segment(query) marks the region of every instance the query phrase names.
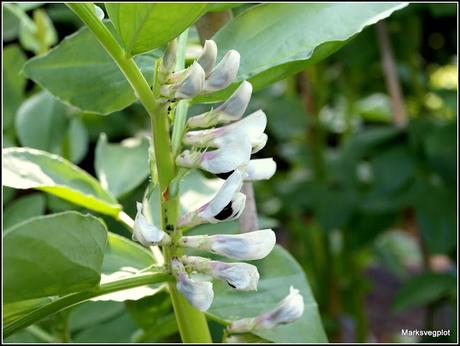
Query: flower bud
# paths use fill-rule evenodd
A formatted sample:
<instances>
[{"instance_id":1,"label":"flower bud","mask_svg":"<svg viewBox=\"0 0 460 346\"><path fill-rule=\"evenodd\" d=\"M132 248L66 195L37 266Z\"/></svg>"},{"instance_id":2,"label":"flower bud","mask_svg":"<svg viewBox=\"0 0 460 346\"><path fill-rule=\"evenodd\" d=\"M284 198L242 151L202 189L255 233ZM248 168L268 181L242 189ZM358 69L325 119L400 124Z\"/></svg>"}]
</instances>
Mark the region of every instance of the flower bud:
<instances>
[{"instance_id":1,"label":"flower bud","mask_svg":"<svg viewBox=\"0 0 460 346\"><path fill-rule=\"evenodd\" d=\"M180 218L178 222L178 227L186 226L190 227L207 222L214 223L230 220L239 217L245 205L245 195L239 192L242 186L244 173L237 169L232 175L230 175L212 200L194 211L188 213Z\"/></svg>"},{"instance_id":2,"label":"flower bud","mask_svg":"<svg viewBox=\"0 0 460 346\"><path fill-rule=\"evenodd\" d=\"M271 229L266 229L235 235L217 235L209 236L205 235L197 236L185 236L179 239L179 245L186 247L195 248L238 260L257 260L266 257L272 250L276 242L276 237L274 233Z\"/></svg>"},{"instance_id":3,"label":"flower bud","mask_svg":"<svg viewBox=\"0 0 460 346\"><path fill-rule=\"evenodd\" d=\"M237 72L239 68L240 58L240 54L235 50L229 50L225 55L216 67L210 72L205 81L203 91L206 92L212 92L220 90L225 88L236 78Z\"/></svg>"},{"instance_id":4,"label":"flower bud","mask_svg":"<svg viewBox=\"0 0 460 346\"><path fill-rule=\"evenodd\" d=\"M148 222L144 215L142 213L142 203L136 202L137 209L137 213L134 222L132 240L137 241L146 247L154 245L162 245L169 244L171 239L170 239L169 235L152 224Z\"/></svg>"},{"instance_id":5,"label":"flower bud","mask_svg":"<svg viewBox=\"0 0 460 346\"><path fill-rule=\"evenodd\" d=\"M182 261L185 265L196 271L201 272L226 282L233 288L244 291L257 290L257 286L259 278L259 274L256 266L245 263L228 263L217 261L212 261L205 258L194 256L183 256Z\"/></svg>"},{"instance_id":6,"label":"flower bud","mask_svg":"<svg viewBox=\"0 0 460 346\"><path fill-rule=\"evenodd\" d=\"M204 84L205 73L201 66L195 61L191 66L186 69L185 72L180 72L174 77L180 80L174 84L163 85L160 90L161 95L170 99L176 98L177 99L184 99L191 98L197 95L202 91Z\"/></svg>"},{"instance_id":7,"label":"flower bud","mask_svg":"<svg viewBox=\"0 0 460 346\"><path fill-rule=\"evenodd\" d=\"M239 166L248 164L251 153L251 144L243 138L240 141L230 142L225 146L213 151L209 151L202 153L194 151L186 150L179 155L176 159L176 164L181 167L196 168L198 167L211 173L215 174L229 172L234 170Z\"/></svg>"},{"instance_id":8,"label":"flower bud","mask_svg":"<svg viewBox=\"0 0 460 346\"><path fill-rule=\"evenodd\" d=\"M245 333L254 330L267 329L271 329L279 325L291 323L301 317L304 311L304 303L303 298L299 293L299 291L291 286L289 295L283 299L275 309L269 312L264 313L254 318L246 318L235 321L228 327L228 331L232 333Z\"/></svg>"},{"instance_id":9,"label":"flower bud","mask_svg":"<svg viewBox=\"0 0 460 346\"><path fill-rule=\"evenodd\" d=\"M183 143L190 146L205 147L210 146L220 148L227 146L231 142L239 142L249 140L251 147L258 151L265 145L267 138L263 133L266 127L267 121L266 115L263 111L259 110L232 124L213 129L193 131L190 131L184 136Z\"/></svg>"},{"instance_id":10,"label":"flower bud","mask_svg":"<svg viewBox=\"0 0 460 346\"><path fill-rule=\"evenodd\" d=\"M162 61L160 67L160 73L162 76L166 76L173 71L174 67L175 67L177 50L177 39L173 39L175 40L170 41L163 56Z\"/></svg>"},{"instance_id":11,"label":"flower bud","mask_svg":"<svg viewBox=\"0 0 460 346\"><path fill-rule=\"evenodd\" d=\"M246 168L246 177L243 179L246 181L250 181L265 180L269 179L273 176L276 171L276 162L271 158L267 158L263 159L256 159L250 160Z\"/></svg>"},{"instance_id":12,"label":"flower bud","mask_svg":"<svg viewBox=\"0 0 460 346\"><path fill-rule=\"evenodd\" d=\"M230 97L229 99L217 108L205 113L189 118L186 125L190 128L204 128L211 127L217 124L224 124L236 121L240 119L246 110L250 100L252 91L252 87L251 83L244 81Z\"/></svg>"},{"instance_id":13,"label":"flower bud","mask_svg":"<svg viewBox=\"0 0 460 346\"><path fill-rule=\"evenodd\" d=\"M202 54L200 56L197 61L201 66L205 72L206 77L208 76L214 67L216 62L217 52L217 48L216 43L212 40L206 40L204 45Z\"/></svg>"},{"instance_id":14,"label":"flower bud","mask_svg":"<svg viewBox=\"0 0 460 346\"><path fill-rule=\"evenodd\" d=\"M206 282L196 281L190 278L186 272L184 266L177 258L173 258L171 265L173 273L177 279L176 287L178 291L182 293L190 304L199 310L204 312L208 310L212 303L214 296L213 290L211 282Z\"/></svg>"}]
</instances>

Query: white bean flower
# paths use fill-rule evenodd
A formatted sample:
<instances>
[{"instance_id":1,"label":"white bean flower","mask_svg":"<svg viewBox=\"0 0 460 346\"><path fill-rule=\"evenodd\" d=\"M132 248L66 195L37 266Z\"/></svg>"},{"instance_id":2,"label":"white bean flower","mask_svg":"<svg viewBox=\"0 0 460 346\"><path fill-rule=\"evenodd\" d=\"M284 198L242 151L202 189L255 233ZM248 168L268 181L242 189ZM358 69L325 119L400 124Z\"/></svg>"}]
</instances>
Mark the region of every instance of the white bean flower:
<instances>
[{"instance_id":1,"label":"white bean flower","mask_svg":"<svg viewBox=\"0 0 460 346\"><path fill-rule=\"evenodd\" d=\"M212 40L206 40L201 54L197 61L201 66L205 72L205 76L207 77L215 66L217 55L217 47L216 43Z\"/></svg>"},{"instance_id":2,"label":"white bean flower","mask_svg":"<svg viewBox=\"0 0 460 346\"><path fill-rule=\"evenodd\" d=\"M196 271L201 272L228 283L232 288L245 291L256 290L259 278L259 274L256 266L246 263L228 263L217 261L213 261L205 258L194 256L183 256L182 261L185 265Z\"/></svg>"},{"instance_id":3,"label":"white bean flower","mask_svg":"<svg viewBox=\"0 0 460 346\"><path fill-rule=\"evenodd\" d=\"M183 151L176 159L176 164L181 167L192 168L200 168L211 173L215 174L231 172L237 169L238 167L246 165L249 163L252 149L251 145L247 139L241 137L240 141L231 142L224 146L215 150L202 152L187 150Z\"/></svg>"},{"instance_id":4,"label":"white bean flower","mask_svg":"<svg viewBox=\"0 0 460 346\"><path fill-rule=\"evenodd\" d=\"M218 107L214 109L212 109L208 112L194 116L188 119L187 124L188 128L208 128L220 124L227 124L239 120L243 115L246 110L250 100L252 92L252 84L246 81L243 81L236 91L230 96L230 98Z\"/></svg>"},{"instance_id":5,"label":"white bean flower","mask_svg":"<svg viewBox=\"0 0 460 346\"><path fill-rule=\"evenodd\" d=\"M174 82L173 84L169 84L163 85L160 89L160 93L161 95L170 99L186 99L191 98L198 95L202 92L204 86L205 74L203 69L198 62L195 61L193 64L183 71L177 73L172 76L170 82Z\"/></svg>"},{"instance_id":6,"label":"white bean flower","mask_svg":"<svg viewBox=\"0 0 460 346\"><path fill-rule=\"evenodd\" d=\"M169 244L171 240L168 234L163 231L152 224L146 219L142 212L143 204L138 202L136 203L137 209L137 213L134 222L132 240L137 241L146 247L154 245L164 245Z\"/></svg>"},{"instance_id":7,"label":"white bean flower","mask_svg":"<svg viewBox=\"0 0 460 346\"><path fill-rule=\"evenodd\" d=\"M265 114L261 109L240 120L229 125L217 128L205 130L191 131L187 132L184 137L183 143L187 145L199 147L210 147L223 148L229 144L227 143L244 141L248 140L251 145L251 152L254 152L253 147L257 151L263 148L267 140L267 137L264 133L267 123L267 119Z\"/></svg>"},{"instance_id":8,"label":"white bean flower","mask_svg":"<svg viewBox=\"0 0 460 346\"><path fill-rule=\"evenodd\" d=\"M276 237L274 232L270 229L265 229L246 233L234 235L214 235L210 236L206 235L188 236L184 236L179 239L179 244L184 247L194 248L238 260L257 260L266 257L272 250L276 242Z\"/></svg>"},{"instance_id":9,"label":"white bean flower","mask_svg":"<svg viewBox=\"0 0 460 346\"><path fill-rule=\"evenodd\" d=\"M177 280L176 287L178 291L182 293L190 304L199 310L204 312L208 310L212 303L214 296L212 282L207 282L197 281L190 278L186 272L184 266L177 258L173 258L171 265L172 271Z\"/></svg>"},{"instance_id":10,"label":"white bean flower","mask_svg":"<svg viewBox=\"0 0 460 346\"><path fill-rule=\"evenodd\" d=\"M213 199L196 210L190 212L181 217L178 222L178 226L181 227L185 226L190 227L204 223L214 223L231 220L237 218L241 214L244 209L246 199L245 195L239 192L242 186L245 173L239 170L235 170L224 183Z\"/></svg>"},{"instance_id":11,"label":"white bean flower","mask_svg":"<svg viewBox=\"0 0 460 346\"><path fill-rule=\"evenodd\" d=\"M256 330L271 329L277 326L290 323L296 320L302 316L304 311L304 303L302 295L300 295L299 291L291 286L289 295L282 300L276 308L270 311L253 318L246 318L235 321L228 327L228 331L232 333L244 333Z\"/></svg>"},{"instance_id":12,"label":"white bean flower","mask_svg":"<svg viewBox=\"0 0 460 346\"><path fill-rule=\"evenodd\" d=\"M239 68L240 60L240 54L235 50L229 50L224 56L220 62L207 74L205 79L203 91L206 92L212 92L220 90L226 88L236 77L237 72Z\"/></svg>"}]
</instances>

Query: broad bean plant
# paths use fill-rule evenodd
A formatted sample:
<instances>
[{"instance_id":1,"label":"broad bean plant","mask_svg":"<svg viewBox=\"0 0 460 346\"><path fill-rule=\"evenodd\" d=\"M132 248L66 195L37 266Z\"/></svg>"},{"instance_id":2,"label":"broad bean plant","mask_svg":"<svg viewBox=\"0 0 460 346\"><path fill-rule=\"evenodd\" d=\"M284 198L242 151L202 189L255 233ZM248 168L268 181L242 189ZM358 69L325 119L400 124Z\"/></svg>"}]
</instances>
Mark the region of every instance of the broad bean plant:
<instances>
[{"instance_id":1,"label":"broad bean plant","mask_svg":"<svg viewBox=\"0 0 460 346\"><path fill-rule=\"evenodd\" d=\"M234 10L244 4L196 3L106 3L103 9L91 3L70 3L66 5L85 26L49 50L56 40L37 46L36 55L20 67L24 76L34 81L39 92L29 107L43 107L43 103L62 112L84 112L109 116L139 102L151 125L140 137L118 146L108 143L105 135L101 134L95 152L96 179L73 163L77 161L71 141L59 152L36 147L21 139L22 146L3 149L4 186L16 189L36 189L69 202L81 209L28 218L26 214L4 231L4 335L10 336L26 327L38 334L43 331L40 322L57 316L57 324L68 319L79 305L88 301L148 302L158 316L172 306L172 325L176 327L183 342L327 342L316 303L301 267L289 253L276 243L276 233L269 227L247 229L238 220L247 206L256 202L243 193L243 187L271 178L276 172L276 162L265 154L267 117L263 109L247 112L253 92L300 71L306 66L330 55L363 29L405 5L394 3L356 4L263 4L249 7L237 13L211 37L203 37L203 46L193 45L196 52L190 59L190 33L197 21L206 21L208 14ZM147 180L141 199L130 200L128 207L119 201ZM130 231L130 238L111 232L107 216ZM152 325L158 341L167 335L165 322ZM28 18L27 31L33 33L44 28ZM201 109L201 113L190 114L191 106ZM17 105L19 115L28 111ZM20 10L9 4L11 12Z\"/></svg>"}]
</instances>

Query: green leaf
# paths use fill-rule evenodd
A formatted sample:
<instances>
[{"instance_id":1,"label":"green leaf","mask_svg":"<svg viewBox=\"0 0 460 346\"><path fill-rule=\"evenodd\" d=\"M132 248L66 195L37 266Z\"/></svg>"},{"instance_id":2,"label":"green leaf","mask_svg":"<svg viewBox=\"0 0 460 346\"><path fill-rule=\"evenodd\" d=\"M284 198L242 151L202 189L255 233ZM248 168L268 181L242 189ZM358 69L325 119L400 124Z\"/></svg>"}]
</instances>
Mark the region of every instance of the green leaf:
<instances>
[{"instance_id":1,"label":"green leaf","mask_svg":"<svg viewBox=\"0 0 460 346\"><path fill-rule=\"evenodd\" d=\"M184 3L180 4L166 3L106 3L105 6L109 16L115 27L120 37L126 52L131 55L135 55L146 52L163 45L174 38L191 25L203 14L207 7L207 3Z\"/></svg>"},{"instance_id":2,"label":"green leaf","mask_svg":"<svg viewBox=\"0 0 460 346\"><path fill-rule=\"evenodd\" d=\"M69 103L85 111L103 114L108 114L126 107L133 103L136 98L128 82L117 66L96 39L89 29L84 28L65 38L59 45L44 56L34 58L29 60L24 67L24 73L30 78L64 102ZM155 56L152 52L146 55L136 57L135 60L150 85L153 81L153 72Z\"/></svg>"},{"instance_id":3,"label":"green leaf","mask_svg":"<svg viewBox=\"0 0 460 346\"><path fill-rule=\"evenodd\" d=\"M392 306L394 310L398 311L421 305L425 305L435 301L451 292L455 293L457 283L455 276L448 274L427 273L423 273L407 281L397 294Z\"/></svg>"},{"instance_id":4,"label":"green leaf","mask_svg":"<svg viewBox=\"0 0 460 346\"><path fill-rule=\"evenodd\" d=\"M108 245L105 252L102 273L101 284L115 281L122 278L132 277L139 273L139 271L155 264L155 260L151 252L138 244L122 236L109 232L108 235ZM95 301L115 301L120 302L128 300L137 300L147 296L153 295L161 290L162 284L142 286L112 293L94 298Z\"/></svg>"},{"instance_id":5,"label":"green leaf","mask_svg":"<svg viewBox=\"0 0 460 346\"><path fill-rule=\"evenodd\" d=\"M212 3L208 4L207 12L218 12L222 11L243 5L243 3L224 3L220 2L218 3Z\"/></svg>"},{"instance_id":6,"label":"green leaf","mask_svg":"<svg viewBox=\"0 0 460 346\"><path fill-rule=\"evenodd\" d=\"M253 317L261 313L275 308L282 299L289 294L290 285L298 289L304 298L305 308L303 316L293 323L277 327L273 330L256 332L254 334L271 342L290 343L315 343L328 342L324 331L316 302L307 279L301 267L291 255L284 249L277 245L269 256L259 261L249 262L258 267L260 277L257 292L250 292L236 291L226 284L217 280L213 281L215 297L213 302L207 313L211 319L223 320L228 322L245 317ZM238 222L233 221L216 224L207 224L196 227L190 231L190 235L199 234L214 234L237 233L239 229ZM194 250L193 255L203 255Z\"/></svg>"},{"instance_id":7,"label":"green leaf","mask_svg":"<svg viewBox=\"0 0 460 346\"><path fill-rule=\"evenodd\" d=\"M75 113L75 109L64 104L46 91L42 91L28 99L22 104L17 113L16 118L16 129L21 145L47 151L62 156L76 163L80 161L86 153L88 145L88 135L85 127Z\"/></svg>"},{"instance_id":8,"label":"green leaf","mask_svg":"<svg viewBox=\"0 0 460 346\"><path fill-rule=\"evenodd\" d=\"M18 36L20 23L18 18L14 14L9 7L5 6L4 8L3 6L3 14L2 18L3 24L3 39L6 41L14 40Z\"/></svg>"},{"instance_id":9,"label":"green leaf","mask_svg":"<svg viewBox=\"0 0 460 346\"><path fill-rule=\"evenodd\" d=\"M41 194L35 193L30 195L22 197L12 203L4 210L3 223L3 229L7 230L6 229L31 218L37 216L44 214L45 208L45 197Z\"/></svg>"},{"instance_id":10,"label":"green leaf","mask_svg":"<svg viewBox=\"0 0 460 346\"><path fill-rule=\"evenodd\" d=\"M404 3L327 3L289 4L278 3L253 6L220 29L213 37L219 49L218 59L222 57L228 50L233 49L237 50L241 56L240 68L236 80L238 82L249 79L256 90L304 69L307 65L318 62L336 51L355 35L360 32L367 26L387 17L394 11L406 6ZM225 91L201 99L222 99L236 88L236 83Z\"/></svg>"},{"instance_id":11,"label":"green leaf","mask_svg":"<svg viewBox=\"0 0 460 346\"><path fill-rule=\"evenodd\" d=\"M108 215L117 216L121 207L114 198L99 185L98 181L87 173L63 158L43 151L27 148L8 148L3 150L3 171L4 185L18 189L28 189L33 188L41 190L57 196L61 198L82 206Z\"/></svg>"},{"instance_id":12,"label":"green leaf","mask_svg":"<svg viewBox=\"0 0 460 346\"><path fill-rule=\"evenodd\" d=\"M24 97L24 91L26 84L26 80L23 75L20 74L21 69L26 60L26 58L22 50L16 45L10 45L3 49L3 80L4 92L3 97L4 103L2 120L3 118L3 129L6 130L13 128L15 114L21 103Z\"/></svg>"},{"instance_id":13,"label":"green leaf","mask_svg":"<svg viewBox=\"0 0 460 346\"><path fill-rule=\"evenodd\" d=\"M19 140L22 146L31 147L55 153L57 154L60 150L61 143L68 129L69 123L69 118L68 116L69 110L67 106L59 101L45 90L29 98L22 104L17 113L16 120L16 129Z\"/></svg>"},{"instance_id":14,"label":"green leaf","mask_svg":"<svg viewBox=\"0 0 460 346\"><path fill-rule=\"evenodd\" d=\"M95 158L95 168L97 176L103 188L111 192L114 196L119 197L129 192L141 184L149 176L149 142L147 138L133 138L127 139L119 144L111 144L107 142L107 136L101 133L96 147Z\"/></svg>"},{"instance_id":15,"label":"green leaf","mask_svg":"<svg viewBox=\"0 0 460 346\"><path fill-rule=\"evenodd\" d=\"M419 180L416 186L416 193L414 197L414 203L417 227L420 231L426 245L431 253L443 254L448 253L454 249L456 245L457 229L456 224L457 215L456 190L446 186L440 186L431 182Z\"/></svg>"},{"instance_id":16,"label":"green leaf","mask_svg":"<svg viewBox=\"0 0 460 346\"><path fill-rule=\"evenodd\" d=\"M102 270L103 273L107 275L122 270L123 267L128 267L137 270L143 269L155 263L152 253L140 245L124 237L111 232L108 232L108 245L105 251L104 260Z\"/></svg>"},{"instance_id":17,"label":"green leaf","mask_svg":"<svg viewBox=\"0 0 460 346\"><path fill-rule=\"evenodd\" d=\"M326 337L316 303L303 270L287 251L277 245L272 253L264 259L253 263L258 267L260 278L257 292L237 292L231 289L227 284L220 282L214 282L215 297L208 314L230 321L246 317L252 317L275 308L282 299L289 294L289 287L292 286L298 289L304 298L305 308L304 314L298 321L270 330L253 333L271 342L294 343L315 343L328 342Z\"/></svg>"},{"instance_id":18,"label":"green leaf","mask_svg":"<svg viewBox=\"0 0 460 346\"><path fill-rule=\"evenodd\" d=\"M99 283L104 250L107 242L107 231L104 224L97 218L90 215L83 215L76 212L67 212L63 213L37 217L13 227L3 235L4 249L4 300L8 302L69 293L93 287Z\"/></svg>"}]
</instances>

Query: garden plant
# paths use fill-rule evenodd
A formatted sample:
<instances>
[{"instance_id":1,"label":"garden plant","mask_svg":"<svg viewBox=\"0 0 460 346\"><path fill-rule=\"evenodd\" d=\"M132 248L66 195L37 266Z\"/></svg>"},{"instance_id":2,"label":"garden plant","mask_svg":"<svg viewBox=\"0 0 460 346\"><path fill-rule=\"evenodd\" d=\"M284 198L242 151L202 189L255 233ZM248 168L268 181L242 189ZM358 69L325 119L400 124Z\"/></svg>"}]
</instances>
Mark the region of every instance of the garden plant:
<instances>
[{"instance_id":1,"label":"garden plant","mask_svg":"<svg viewBox=\"0 0 460 346\"><path fill-rule=\"evenodd\" d=\"M440 253L445 261L455 250L455 167L455 122L448 106L442 121L409 121L401 97L385 19L406 13L412 6L405 3L58 3L3 3L4 38L3 55L3 255L3 337L6 342L171 342L197 343L228 342L321 343L340 340L339 308L353 315L355 340L370 341L363 303L366 290L363 275L369 252L366 247L382 231L411 217L399 217L415 211L425 261ZM387 78L377 88L388 88L389 98L358 100L350 81L333 87L349 101L318 115L328 96L323 77L328 75L320 64L341 52L337 59L351 58L346 49L371 29L377 31L372 40L381 43L383 68ZM453 273L428 271L398 295L396 306L401 309L424 303L434 312L437 304L456 305ZM330 114L343 112L369 114L373 121L390 124L356 135L358 127L352 117L329 122L330 128L343 128L343 145L336 155L326 156L326 126L320 122ZM424 293L412 298L410 293L418 282ZM436 200L447 204L441 213L435 210ZM361 79L366 65L357 63ZM300 110L310 116L293 119ZM415 114L424 111L414 101ZM292 92L297 98L280 96ZM431 93L435 103L441 98Z\"/></svg>"}]
</instances>

